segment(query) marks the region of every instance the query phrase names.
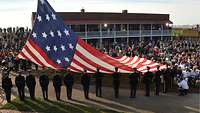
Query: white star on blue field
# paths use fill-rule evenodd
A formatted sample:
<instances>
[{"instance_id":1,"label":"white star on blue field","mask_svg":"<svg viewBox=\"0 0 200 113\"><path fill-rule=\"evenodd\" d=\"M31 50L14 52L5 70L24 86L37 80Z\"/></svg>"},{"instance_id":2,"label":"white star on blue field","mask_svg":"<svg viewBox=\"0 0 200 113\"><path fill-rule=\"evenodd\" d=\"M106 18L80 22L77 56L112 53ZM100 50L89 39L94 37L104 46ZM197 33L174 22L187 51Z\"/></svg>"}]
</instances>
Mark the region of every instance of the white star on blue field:
<instances>
[{"instance_id":1,"label":"white star on blue field","mask_svg":"<svg viewBox=\"0 0 200 113\"><path fill-rule=\"evenodd\" d=\"M200 9L200 0L71 0L48 0L51 5L52 3L52 7L58 12L79 12L81 8L85 8L86 12L120 12L125 9L126 9L131 13L161 13L170 14L170 20L172 20L173 21L175 25L185 25L200 24L200 17L199 13ZM35 12L37 7L37 0L0 0L0 16L1 14L0 23L0 27L7 27L11 26L13 27L18 26L31 27L31 12Z\"/></svg>"}]
</instances>

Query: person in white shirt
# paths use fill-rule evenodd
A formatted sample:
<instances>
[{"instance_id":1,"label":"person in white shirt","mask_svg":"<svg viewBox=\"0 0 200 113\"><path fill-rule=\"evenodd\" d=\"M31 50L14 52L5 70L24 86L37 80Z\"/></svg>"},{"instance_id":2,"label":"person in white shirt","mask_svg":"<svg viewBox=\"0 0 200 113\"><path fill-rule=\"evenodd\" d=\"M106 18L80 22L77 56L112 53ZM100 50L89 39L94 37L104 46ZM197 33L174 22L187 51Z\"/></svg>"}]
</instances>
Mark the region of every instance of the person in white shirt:
<instances>
[{"instance_id":1,"label":"person in white shirt","mask_svg":"<svg viewBox=\"0 0 200 113\"><path fill-rule=\"evenodd\" d=\"M182 96L187 95L187 93L189 89L187 78L183 79L182 77L181 80L178 84L179 88L179 90L180 94L178 95Z\"/></svg>"}]
</instances>

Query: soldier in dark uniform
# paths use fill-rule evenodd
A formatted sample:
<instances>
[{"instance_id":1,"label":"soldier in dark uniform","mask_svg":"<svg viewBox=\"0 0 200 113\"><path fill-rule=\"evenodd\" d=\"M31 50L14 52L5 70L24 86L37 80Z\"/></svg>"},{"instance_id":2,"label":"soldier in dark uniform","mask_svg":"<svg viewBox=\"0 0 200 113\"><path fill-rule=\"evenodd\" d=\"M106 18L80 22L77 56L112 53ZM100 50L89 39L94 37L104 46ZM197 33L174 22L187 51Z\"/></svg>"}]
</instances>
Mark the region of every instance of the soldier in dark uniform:
<instances>
[{"instance_id":1,"label":"soldier in dark uniform","mask_svg":"<svg viewBox=\"0 0 200 113\"><path fill-rule=\"evenodd\" d=\"M25 95L24 91L25 85L25 77L21 75L21 72L19 72L19 74L15 79L15 85L17 86L20 99L20 100L24 101Z\"/></svg>"},{"instance_id":2,"label":"soldier in dark uniform","mask_svg":"<svg viewBox=\"0 0 200 113\"><path fill-rule=\"evenodd\" d=\"M30 73L30 69L29 72L28 70L29 74L26 78L26 84L29 90L30 96L32 100L35 100L35 90L36 82L35 77L31 74Z\"/></svg>"},{"instance_id":3,"label":"soldier in dark uniform","mask_svg":"<svg viewBox=\"0 0 200 113\"><path fill-rule=\"evenodd\" d=\"M27 61L25 60L21 60L21 69L25 71L27 70Z\"/></svg>"},{"instance_id":4,"label":"soldier in dark uniform","mask_svg":"<svg viewBox=\"0 0 200 113\"><path fill-rule=\"evenodd\" d=\"M62 81L61 77L56 73L56 74L53 78L53 84L55 91L57 101L58 100L60 100L60 95L61 91Z\"/></svg>"},{"instance_id":5,"label":"soldier in dark uniform","mask_svg":"<svg viewBox=\"0 0 200 113\"><path fill-rule=\"evenodd\" d=\"M164 77L163 75L164 79L164 84L163 89L163 93L167 93L168 91L169 86L170 88L170 82L171 70L168 65L167 68L164 73Z\"/></svg>"},{"instance_id":6,"label":"soldier in dark uniform","mask_svg":"<svg viewBox=\"0 0 200 113\"><path fill-rule=\"evenodd\" d=\"M155 84L155 95L159 96L160 87L161 83L161 76L162 72L159 70L160 66L157 66L157 72L155 72L154 80Z\"/></svg>"},{"instance_id":7,"label":"soldier in dark uniform","mask_svg":"<svg viewBox=\"0 0 200 113\"><path fill-rule=\"evenodd\" d=\"M101 73L99 68L97 68L97 72L95 73L93 77L95 78L96 92L96 96L98 97L102 97L102 73Z\"/></svg>"},{"instance_id":8,"label":"soldier in dark uniform","mask_svg":"<svg viewBox=\"0 0 200 113\"><path fill-rule=\"evenodd\" d=\"M144 79L143 77L145 86L145 92L146 92L145 96L148 96L146 97L150 96L150 87L152 82L153 74L153 73L149 71L150 69L150 67L147 67L147 71L148 70L144 75Z\"/></svg>"},{"instance_id":9,"label":"soldier in dark uniform","mask_svg":"<svg viewBox=\"0 0 200 113\"><path fill-rule=\"evenodd\" d=\"M115 67L115 71L112 75L113 79L113 85L115 98L118 98L119 97L119 93L120 79L120 73L118 71L118 67Z\"/></svg>"},{"instance_id":10,"label":"soldier in dark uniform","mask_svg":"<svg viewBox=\"0 0 200 113\"><path fill-rule=\"evenodd\" d=\"M14 70L17 71L19 70L19 66L20 62L19 60L14 59Z\"/></svg>"},{"instance_id":11,"label":"soldier in dark uniform","mask_svg":"<svg viewBox=\"0 0 200 113\"><path fill-rule=\"evenodd\" d=\"M81 79L82 86L83 84L84 95L86 99L89 99L89 89L91 78L91 77L87 72L87 70L84 70L84 74L83 72Z\"/></svg>"},{"instance_id":12,"label":"soldier in dark uniform","mask_svg":"<svg viewBox=\"0 0 200 113\"><path fill-rule=\"evenodd\" d=\"M10 79L8 75L4 75L2 78L2 88L3 88L6 95L6 98L7 102L11 102L11 88L13 87L12 83L11 78Z\"/></svg>"},{"instance_id":13,"label":"soldier in dark uniform","mask_svg":"<svg viewBox=\"0 0 200 113\"><path fill-rule=\"evenodd\" d=\"M72 98L71 99L72 96L72 89L74 82L74 77L70 72L70 70L68 70L64 77L64 83L66 87L67 93L67 97L70 101Z\"/></svg>"},{"instance_id":14,"label":"soldier in dark uniform","mask_svg":"<svg viewBox=\"0 0 200 113\"><path fill-rule=\"evenodd\" d=\"M138 71L137 73L137 68L133 68L133 73L129 75L129 78L130 82L129 80L130 84L130 91L131 89L130 94L130 98L135 98L136 96L136 92L138 85L140 77L140 73Z\"/></svg>"},{"instance_id":15,"label":"soldier in dark uniform","mask_svg":"<svg viewBox=\"0 0 200 113\"><path fill-rule=\"evenodd\" d=\"M48 100L48 90L49 80L48 76L47 76L43 73L44 74L40 76L39 80L42 91L43 95L43 98L46 100Z\"/></svg>"}]
</instances>

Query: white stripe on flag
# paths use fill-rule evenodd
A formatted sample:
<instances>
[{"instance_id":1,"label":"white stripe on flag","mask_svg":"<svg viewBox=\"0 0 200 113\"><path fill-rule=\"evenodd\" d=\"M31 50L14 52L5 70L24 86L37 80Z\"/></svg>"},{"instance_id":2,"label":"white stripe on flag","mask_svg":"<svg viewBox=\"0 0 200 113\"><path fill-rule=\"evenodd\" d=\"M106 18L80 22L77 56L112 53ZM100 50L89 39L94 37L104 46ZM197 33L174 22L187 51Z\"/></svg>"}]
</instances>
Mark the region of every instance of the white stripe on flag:
<instances>
[{"instance_id":1,"label":"white stripe on flag","mask_svg":"<svg viewBox=\"0 0 200 113\"><path fill-rule=\"evenodd\" d=\"M86 67L92 69L90 70L96 71L96 67L93 66L89 64L82 59L78 56L75 54L74 56L74 60L75 59L80 63ZM109 73L106 71L101 70L101 72L105 73Z\"/></svg>"},{"instance_id":2,"label":"white stripe on flag","mask_svg":"<svg viewBox=\"0 0 200 113\"><path fill-rule=\"evenodd\" d=\"M137 67L138 64L142 62L143 62L144 58L140 58L140 60L136 63L132 65L132 69L133 68Z\"/></svg>"},{"instance_id":3,"label":"white stripe on flag","mask_svg":"<svg viewBox=\"0 0 200 113\"><path fill-rule=\"evenodd\" d=\"M124 56L122 58L118 59L117 60L121 62L122 61L128 57Z\"/></svg>"},{"instance_id":4,"label":"white stripe on flag","mask_svg":"<svg viewBox=\"0 0 200 113\"><path fill-rule=\"evenodd\" d=\"M81 46L77 43L76 50L83 54L84 55L89 59L94 62L102 66L114 71L115 67L105 62L91 54ZM130 71L124 70L119 68L119 71L125 73L130 73Z\"/></svg>"},{"instance_id":5,"label":"white stripe on flag","mask_svg":"<svg viewBox=\"0 0 200 113\"><path fill-rule=\"evenodd\" d=\"M153 61L148 60L147 61L143 63L143 65L147 65L151 63Z\"/></svg>"},{"instance_id":6,"label":"white stripe on flag","mask_svg":"<svg viewBox=\"0 0 200 113\"><path fill-rule=\"evenodd\" d=\"M75 63L73 62L71 62L71 66L72 66L77 69L82 71L83 73L84 69ZM88 73L94 73L92 72L87 70Z\"/></svg>"},{"instance_id":7,"label":"white stripe on flag","mask_svg":"<svg viewBox=\"0 0 200 113\"><path fill-rule=\"evenodd\" d=\"M27 46L38 59L42 62L45 66L50 67L54 69L57 69L48 63L47 62L38 51L33 48L29 42L28 40L26 44Z\"/></svg>"},{"instance_id":8,"label":"white stripe on flag","mask_svg":"<svg viewBox=\"0 0 200 113\"><path fill-rule=\"evenodd\" d=\"M20 53L17 57L21 59L25 59Z\"/></svg>"},{"instance_id":9,"label":"white stripe on flag","mask_svg":"<svg viewBox=\"0 0 200 113\"><path fill-rule=\"evenodd\" d=\"M27 52L25 48L23 48L22 51L23 54L33 62L36 64L39 64L37 65L41 66L31 55Z\"/></svg>"},{"instance_id":10,"label":"white stripe on flag","mask_svg":"<svg viewBox=\"0 0 200 113\"><path fill-rule=\"evenodd\" d=\"M139 57L135 56L132 61L131 61L129 65L133 65L137 60Z\"/></svg>"},{"instance_id":11,"label":"white stripe on flag","mask_svg":"<svg viewBox=\"0 0 200 113\"><path fill-rule=\"evenodd\" d=\"M127 61L129 63L130 58L128 57L123 61L120 63L125 63L126 65Z\"/></svg>"}]
</instances>

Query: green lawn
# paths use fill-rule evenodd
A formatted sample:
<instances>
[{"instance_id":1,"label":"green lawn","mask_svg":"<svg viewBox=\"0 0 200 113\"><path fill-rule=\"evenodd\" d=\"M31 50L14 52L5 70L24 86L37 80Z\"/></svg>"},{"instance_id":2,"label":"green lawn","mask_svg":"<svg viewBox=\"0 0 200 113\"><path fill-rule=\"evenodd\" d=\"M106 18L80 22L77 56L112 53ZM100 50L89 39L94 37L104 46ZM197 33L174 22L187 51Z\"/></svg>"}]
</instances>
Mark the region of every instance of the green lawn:
<instances>
[{"instance_id":1,"label":"green lawn","mask_svg":"<svg viewBox=\"0 0 200 113\"><path fill-rule=\"evenodd\" d=\"M45 101L42 99L40 99L40 98L34 101L28 98L25 102L19 101L19 99L18 98L9 103L8 103L2 107L0 109L6 109L22 111L29 112L35 112L52 113L117 113L119 112L103 109L97 109L90 107L85 107L85 106L72 103L68 102L49 101Z\"/></svg>"}]
</instances>

